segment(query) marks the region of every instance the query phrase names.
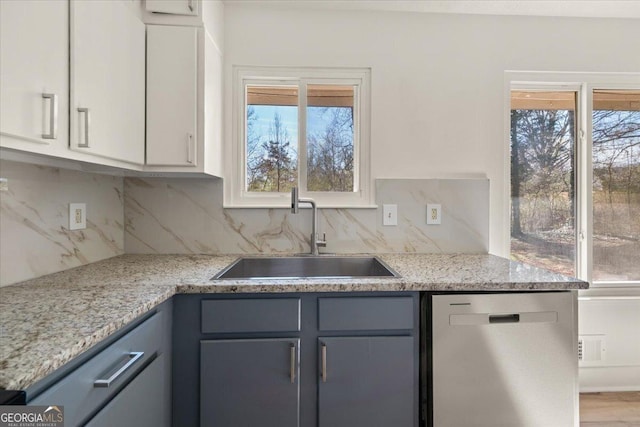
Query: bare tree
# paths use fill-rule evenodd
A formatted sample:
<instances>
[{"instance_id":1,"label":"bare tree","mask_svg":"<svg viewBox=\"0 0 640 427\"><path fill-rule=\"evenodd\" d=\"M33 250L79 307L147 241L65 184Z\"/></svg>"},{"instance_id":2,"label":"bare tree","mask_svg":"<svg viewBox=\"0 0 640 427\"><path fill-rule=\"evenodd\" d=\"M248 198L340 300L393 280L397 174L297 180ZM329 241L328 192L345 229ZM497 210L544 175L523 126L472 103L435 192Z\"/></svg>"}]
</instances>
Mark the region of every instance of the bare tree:
<instances>
[{"instance_id":1,"label":"bare tree","mask_svg":"<svg viewBox=\"0 0 640 427\"><path fill-rule=\"evenodd\" d=\"M321 112L331 116L329 124L323 131L316 135L310 135L307 142L307 163L308 167L307 186L310 191L353 191L354 150L353 139L353 112L352 108L328 107Z\"/></svg>"},{"instance_id":2,"label":"bare tree","mask_svg":"<svg viewBox=\"0 0 640 427\"><path fill-rule=\"evenodd\" d=\"M627 111L593 110L593 150L594 178L600 179L607 191L609 204L613 204L613 194L619 184L626 180L615 177L615 171L626 168L628 177L633 176L632 169L640 165L640 111ZM626 179L627 187L626 192L629 193L634 181Z\"/></svg>"},{"instance_id":3,"label":"bare tree","mask_svg":"<svg viewBox=\"0 0 640 427\"><path fill-rule=\"evenodd\" d=\"M525 231L530 232L536 229L556 229L568 222L573 226L574 218L572 197L575 191L574 182L574 144L575 132L573 117L574 112L569 110L513 110L512 115L511 130L512 142L512 174L511 191L513 199L512 208L512 235L517 237L524 233L522 218L522 201L524 197L535 209L528 209L529 215ZM548 210L546 215L540 215L542 205ZM531 216L534 210L536 216Z\"/></svg>"},{"instance_id":4,"label":"bare tree","mask_svg":"<svg viewBox=\"0 0 640 427\"><path fill-rule=\"evenodd\" d=\"M251 186L251 183L256 181L259 170L259 166L262 156L260 141L260 137L256 133L255 127L258 117L254 106L250 105L247 107L246 124L246 157L247 187Z\"/></svg>"},{"instance_id":5,"label":"bare tree","mask_svg":"<svg viewBox=\"0 0 640 427\"><path fill-rule=\"evenodd\" d=\"M261 149L254 152L260 152L261 156L254 155L255 163L247 167L251 169L251 178L248 184L249 191L284 192L290 190L297 180L297 169L295 161L292 157L296 152L295 148L291 146L290 138L288 132L281 119L280 115L276 112L270 126L268 140L255 145Z\"/></svg>"}]
</instances>

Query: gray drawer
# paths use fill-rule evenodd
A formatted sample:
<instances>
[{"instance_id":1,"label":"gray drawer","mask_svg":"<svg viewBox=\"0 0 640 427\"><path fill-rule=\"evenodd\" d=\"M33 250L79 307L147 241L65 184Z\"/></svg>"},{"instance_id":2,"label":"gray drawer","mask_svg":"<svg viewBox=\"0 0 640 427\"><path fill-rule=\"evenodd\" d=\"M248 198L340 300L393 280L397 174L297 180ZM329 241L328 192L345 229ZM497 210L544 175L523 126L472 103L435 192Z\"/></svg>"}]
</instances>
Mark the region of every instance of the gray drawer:
<instances>
[{"instance_id":1,"label":"gray drawer","mask_svg":"<svg viewBox=\"0 0 640 427\"><path fill-rule=\"evenodd\" d=\"M202 301L202 314L201 325L202 333L231 333L254 332L289 332L300 331L300 298L278 298L276 299L246 299L206 300Z\"/></svg>"},{"instance_id":2,"label":"gray drawer","mask_svg":"<svg viewBox=\"0 0 640 427\"><path fill-rule=\"evenodd\" d=\"M319 331L367 330L392 330L413 329L413 321L414 311L413 298L409 297L337 297L333 298L319 298Z\"/></svg>"},{"instance_id":3,"label":"gray drawer","mask_svg":"<svg viewBox=\"0 0 640 427\"><path fill-rule=\"evenodd\" d=\"M167 402L169 390L165 382L166 362L164 355L160 355L148 366L94 417L84 427L92 427L134 426L139 427L162 427L170 425L170 409Z\"/></svg>"},{"instance_id":4,"label":"gray drawer","mask_svg":"<svg viewBox=\"0 0 640 427\"><path fill-rule=\"evenodd\" d=\"M74 426L79 424L90 414L99 408L149 360L162 347L162 317L164 313L158 312L131 331L60 380L35 398L29 401L28 405L64 405L65 425ZM95 387L94 382L99 379L104 379L110 376L132 358L127 355L132 352L143 352L144 355L140 357L108 387Z\"/></svg>"}]
</instances>

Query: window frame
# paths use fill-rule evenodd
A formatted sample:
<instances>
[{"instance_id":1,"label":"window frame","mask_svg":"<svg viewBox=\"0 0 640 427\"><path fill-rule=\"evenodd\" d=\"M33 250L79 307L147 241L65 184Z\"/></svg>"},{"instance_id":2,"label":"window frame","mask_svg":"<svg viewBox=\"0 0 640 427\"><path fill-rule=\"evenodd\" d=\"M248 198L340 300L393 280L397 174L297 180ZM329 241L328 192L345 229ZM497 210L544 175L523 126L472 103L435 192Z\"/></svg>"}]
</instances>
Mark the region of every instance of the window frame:
<instances>
[{"instance_id":1,"label":"window frame","mask_svg":"<svg viewBox=\"0 0 640 427\"><path fill-rule=\"evenodd\" d=\"M503 209L503 249L506 257L510 257L511 223L510 209L511 197L510 135L511 91L518 90L576 91L576 141L575 145L576 207L575 217L576 231L576 277L589 282L592 288L640 288L640 281L602 281L594 282L592 277L593 255L593 134L593 90L640 90L640 73L605 73L505 71L504 112L504 161L505 169L503 193L506 197Z\"/></svg>"},{"instance_id":2,"label":"window frame","mask_svg":"<svg viewBox=\"0 0 640 427\"><path fill-rule=\"evenodd\" d=\"M247 163L246 158L246 85L298 85L298 183L300 197L313 198L320 208L373 208L373 188L371 182L370 117L370 68L323 68L263 67L233 66L232 139L227 143L226 158L228 167L225 176L224 207L265 208L290 208L290 193L252 192L246 190ZM306 127L307 87L311 84L354 85L354 192L323 192L307 191L307 142Z\"/></svg>"}]
</instances>

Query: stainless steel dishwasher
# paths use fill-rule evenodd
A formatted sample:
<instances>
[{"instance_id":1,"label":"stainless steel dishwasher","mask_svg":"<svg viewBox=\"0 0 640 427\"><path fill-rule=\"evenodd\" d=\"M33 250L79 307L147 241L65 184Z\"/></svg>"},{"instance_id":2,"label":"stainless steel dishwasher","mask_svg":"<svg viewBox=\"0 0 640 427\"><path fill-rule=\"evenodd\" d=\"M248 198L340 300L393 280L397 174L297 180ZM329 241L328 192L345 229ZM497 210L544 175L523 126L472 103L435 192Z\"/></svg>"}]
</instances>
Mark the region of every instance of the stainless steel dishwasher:
<instances>
[{"instance_id":1,"label":"stainless steel dishwasher","mask_svg":"<svg viewBox=\"0 0 640 427\"><path fill-rule=\"evenodd\" d=\"M452 294L427 296L427 311L431 311L430 348L425 357L428 367L422 381L428 381L425 402L429 416L426 424L435 427L525 427L556 427L578 426L577 299L573 292L546 292L540 293L486 294Z\"/></svg>"}]
</instances>

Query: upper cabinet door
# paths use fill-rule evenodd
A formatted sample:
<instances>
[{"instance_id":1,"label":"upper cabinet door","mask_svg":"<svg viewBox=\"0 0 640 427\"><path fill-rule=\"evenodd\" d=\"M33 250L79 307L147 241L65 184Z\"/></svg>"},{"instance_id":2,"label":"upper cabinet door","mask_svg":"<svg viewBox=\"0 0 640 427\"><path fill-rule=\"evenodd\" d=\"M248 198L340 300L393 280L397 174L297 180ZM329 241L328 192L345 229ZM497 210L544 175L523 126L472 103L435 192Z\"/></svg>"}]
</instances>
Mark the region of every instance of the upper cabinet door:
<instances>
[{"instance_id":1,"label":"upper cabinet door","mask_svg":"<svg viewBox=\"0 0 640 427\"><path fill-rule=\"evenodd\" d=\"M149 25L147 32L147 164L152 165L177 166L196 166L198 153L196 152L198 144L197 124L198 80L198 27L160 26Z\"/></svg>"},{"instance_id":2,"label":"upper cabinet door","mask_svg":"<svg viewBox=\"0 0 640 427\"><path fill-rule=\"evenodd\" d=\"M71 149L100 157L138 164L144 164L145 76L145 26L122 0L71 0Z\"/></svg>"},{"instance_id":3,"label":"upper cabinet door","mask_svg":"<svg viewBox=\"0 0 640 427\"><path fill-rule=\"evenodd\" d=\"M198 15L198 1L194 0L146 0L145 6L147 11L161 13L183 15Z\"/></svg>"},{"instance_id":4,"label":"upper cabinet door","mask_svg":"<svg viewBox=\"0 0 640 427\"><path fill-rule=\"evenodd\" d=\"M0 122L1 146L45 154L59 154L67 150L68 140L68 60L69 56L68 43L68 1L46 1L0 1Z\"/></svg>"}]
</instances>

